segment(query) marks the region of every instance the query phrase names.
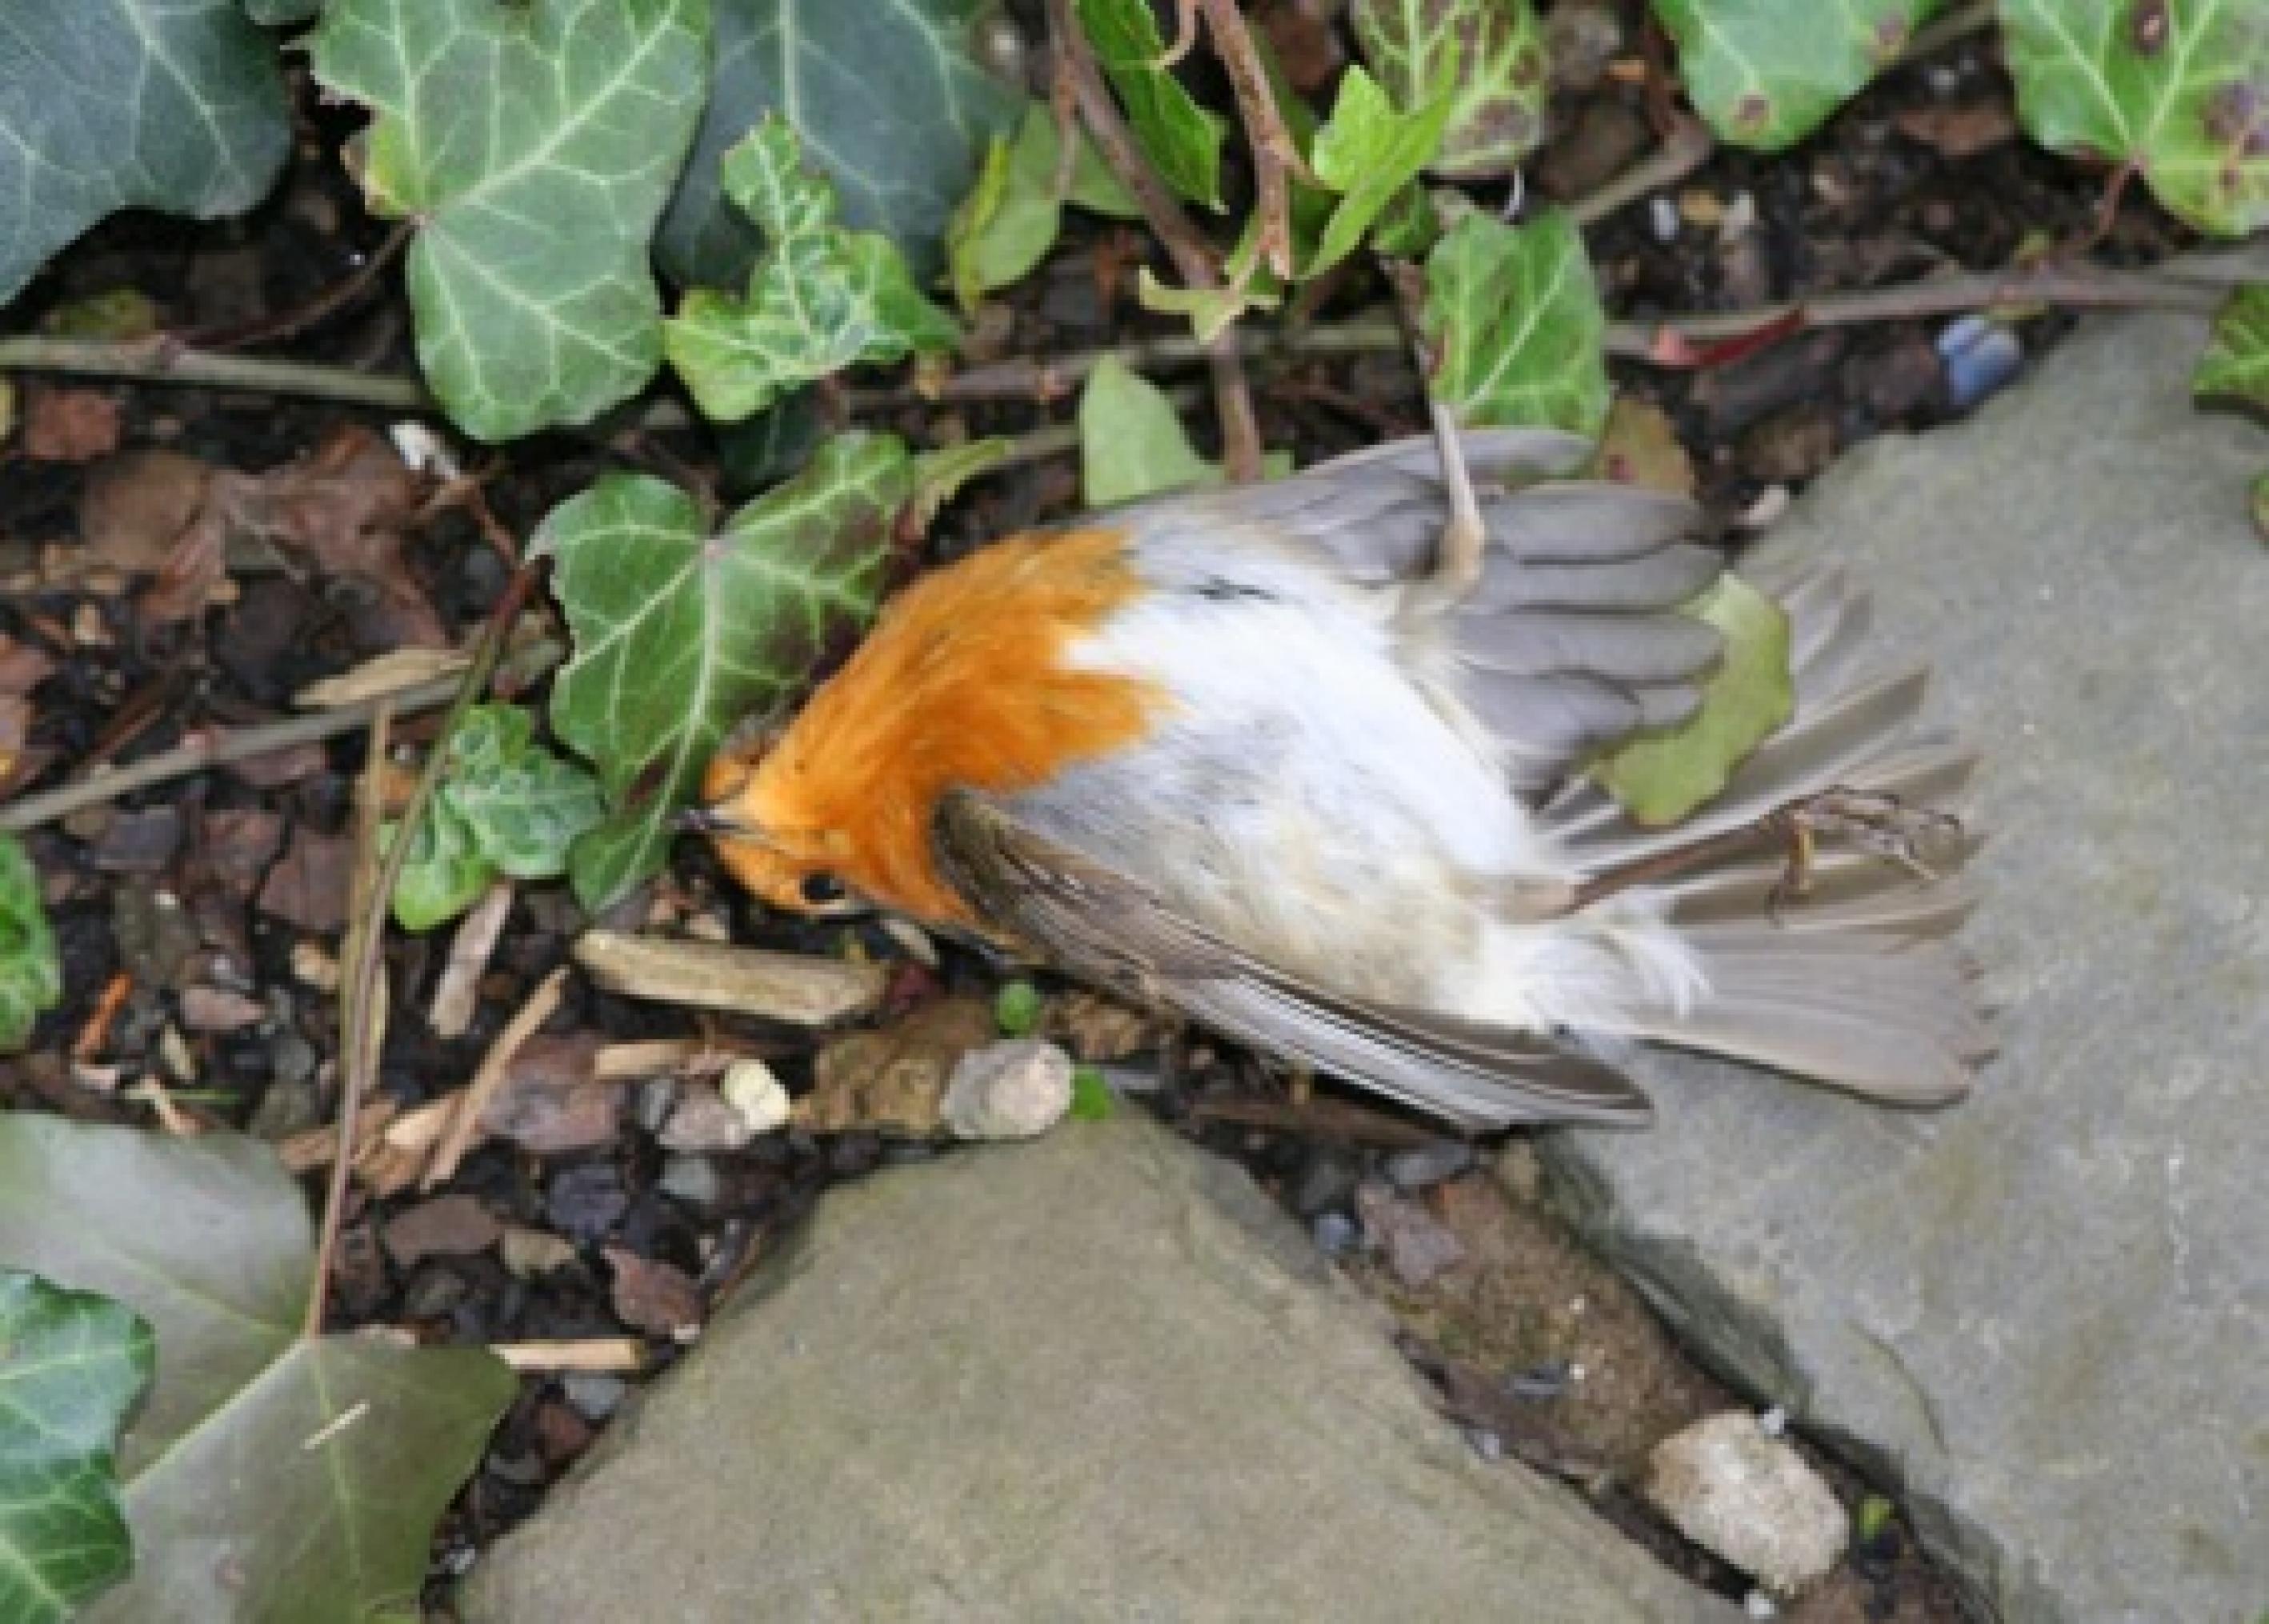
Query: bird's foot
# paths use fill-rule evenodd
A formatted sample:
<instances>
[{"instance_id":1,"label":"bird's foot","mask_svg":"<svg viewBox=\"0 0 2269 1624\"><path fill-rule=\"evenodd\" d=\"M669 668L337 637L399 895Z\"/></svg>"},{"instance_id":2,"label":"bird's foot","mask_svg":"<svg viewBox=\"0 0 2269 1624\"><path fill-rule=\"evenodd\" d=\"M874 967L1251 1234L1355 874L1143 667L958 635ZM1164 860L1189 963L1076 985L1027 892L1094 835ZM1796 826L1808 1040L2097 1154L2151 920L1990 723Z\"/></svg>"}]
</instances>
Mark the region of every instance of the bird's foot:
<instances>
[{"instance_id":1,"label":"bird's foot","mask_svg":"<svg viewBox=\"0 0 2269 1624\"><path fill-rule=\"evenodd\" d=\"M1881 860L1896 863L1925 883L1940 877L1923 854L1937 840L1960 837L1961 820L1936 808L1911 806L1895 795L1835 786L1787 803L1761 818L1758 828L1786 843L1785 871L1767 897L1768 913L1777 920L1784 905L1809 893L1819 842L1829 838L1841 840Z\"/></svg>"}]
</instances>

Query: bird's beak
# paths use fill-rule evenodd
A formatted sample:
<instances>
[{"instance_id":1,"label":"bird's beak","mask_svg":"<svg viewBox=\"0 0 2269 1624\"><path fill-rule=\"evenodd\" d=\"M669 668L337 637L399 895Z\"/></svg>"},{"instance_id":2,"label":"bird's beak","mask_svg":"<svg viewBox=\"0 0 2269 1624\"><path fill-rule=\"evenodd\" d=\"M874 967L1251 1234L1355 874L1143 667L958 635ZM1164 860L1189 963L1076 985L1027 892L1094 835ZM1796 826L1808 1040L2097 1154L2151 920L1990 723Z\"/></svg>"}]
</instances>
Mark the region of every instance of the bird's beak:
<instances>
[{"instance_id":1,"label":"bird's beak","mask_svg":"<svg viewBox=\"0 0 2269 1624\"><path fill-rule=\"evenodd\" d=\"M674 819L675 827L680 830L712 834L735 832L740 828L728 811L720 806L694 806L680 811Z\"/></svg>"}]
</instances>

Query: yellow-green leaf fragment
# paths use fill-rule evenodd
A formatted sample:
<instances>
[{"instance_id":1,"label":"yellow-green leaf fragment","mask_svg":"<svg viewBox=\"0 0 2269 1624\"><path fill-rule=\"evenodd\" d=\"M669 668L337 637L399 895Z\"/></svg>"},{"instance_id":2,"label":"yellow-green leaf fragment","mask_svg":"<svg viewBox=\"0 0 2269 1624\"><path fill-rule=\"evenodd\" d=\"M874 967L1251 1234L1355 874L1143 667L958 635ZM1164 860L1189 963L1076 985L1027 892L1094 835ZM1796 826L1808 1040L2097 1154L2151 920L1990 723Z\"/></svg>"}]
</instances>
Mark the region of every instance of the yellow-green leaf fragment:
<instances>
[{"instance_id":1,"label":"yellow-green leaf fragment","mask_svg":"<svg viewBox=\"0 0 2269 1624\"><path fill-rule=\"evenodd\" d=\"M2192 379L2193 393L2200 398L2239 402L2269 412L2269 283L2243 285L2231 295L2216 319L2210 341Z\"/></svg>"},{"instance_id":2,"label":"yellow-green leaf fragment","mask_svg":"<svg viewBox=\"0 0 2269 1624\"><path fill-rule=\"evenodd\" d=\"M1365 233L1438 152L1453 101L1448 92L1428 92L1429 100L1413 112L1399 112L1386 91L1360 67L1352 67L1343 75L1330 119L1315 133L1311 161L1318 178L1341 194L1305 274L1316 274L1339 262L1361 242Z\"/></svg>"},{"instance_id":3,"label":"yellow-green leaf fragment","mask_svg":"<svg viewBox=\"0 0 2269 1624\"><path fill-rule=\"evenodd\" d=\"M1674 727L1637 734L1600 757L1591 774L1640 825L1657 827L1675 823L1718 795L1736 767L1787 720L1793 709L1788 617L1778 603L1728 572L1685 610L1719 630L1726 640L1722 662L1703 687L1701 705L1686 721Z\"/></svg>"},{"instance_id":4,"label":"yellow-green leaf fragment","mask_svg":"<svg viewBox=\"0 0 2269 1624\"><path fill-rule=\"evenodd\" d=\"M1083 498L1089 506L1102 506L1167 491L1220 484L1222 469L1198 454L1191 444L1178 411L1164 393L1113 357L1105 356L1091 372L1082 394L1077 417L1081 448Z\"/></svg>"},{"instance_id":5,"label":"yellow-green leaf fragment","mask_svg":"<svg viewBox=\"0 0 2269 1624\"><path fill-rule=\"evenodd\" d=\"M60 956L42 903L39 876L20 840L12 834L0 833L0 1053L20 1048L28 1039L39 1015L60 1002L63 989Z\"/></svg>"}]
</instances>

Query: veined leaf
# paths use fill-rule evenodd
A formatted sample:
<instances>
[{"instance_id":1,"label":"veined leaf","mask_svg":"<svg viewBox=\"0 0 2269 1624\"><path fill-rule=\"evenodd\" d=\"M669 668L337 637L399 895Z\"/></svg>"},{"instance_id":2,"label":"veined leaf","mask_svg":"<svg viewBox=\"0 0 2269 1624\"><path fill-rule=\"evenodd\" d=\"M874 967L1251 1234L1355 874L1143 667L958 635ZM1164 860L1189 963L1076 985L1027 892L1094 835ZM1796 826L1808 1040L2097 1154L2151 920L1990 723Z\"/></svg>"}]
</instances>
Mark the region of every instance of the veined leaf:
<instances>
[{"instance_id":1,"label":"veined leaf","mask_svg":"<svg viewBox=\"0 0 2269 1624\"><path fill-rule=\"evenodd\" d=\"M0 305L7 302L49 255L115 210L140 206L207 218L247 210L267 192L290 151L289 117L272 42L243 15L238 0L72 0L0 6Z\"/></svg>"},{"instance_id":2,"label":"veined leaf","mask_svg":"<svg viewBox=\"0 0 2269 1624\"><path fill-rule=\"evenodd\" d=\"M920 292L897 249L879 233L846 232L835 224L836 203L832 183L802 166L800 140L785 119L770 117L725 157L725 190L765 232L771 246L756 264L745 298L697 288L666 326L665 349L706 416L735 422L772 404L791 390L855 364L896 360L914 351L931 352L950 349L959 335L950 319Z\"/></svg>"},{"instance_id":3,"label":"veined leaf","mask_svg":"<svg viewBox=\"0 0 2269 1624\"><path fill-rule=\"evenodd\" d=\"M228 1133L187 1140L26 1114L0 1116L0 1254L59 1284L116 1298L151 1323L159 1354L156 1383L118 1449L136 1565L130 1578L79 1614L92 1624L144 1624L153 1619L366 1619L418 1594L435 1520L469 1471L515 1385L511 1371L484 1349L416 1347L351 1335L303 1340L297 1332L314 1261L311 1228L300 1191L268 1147Z\"/></svg>"},{"instance_id":4,"label":"veined leaf","mask_svg":"<svg viewBox=\"0 0 2269 1624\"><path fill-rule=\"evenodd\" d=\"M693 498L654 478L613 475L551 512L534 543L557 558L553 587L572 631L575 652L553 686L551 713L558 734L595 765L612 814L575 843L570 876L587 905L601 907L660 868L667 856L672 814L691 802L708 759L733 727L750 715L780 709L801 689L831 639L864 624L875 610L892 521L912 493L913 467L902 444L890 437L848 433L823 445L799 476L749 504L708 535Z\"/></svg>"},{"instance_id":5,"label":"veined leaf","mask_svg":"<svg viewBox=\"0 0 2269 1624\"><path fill-rule=\"evenodd\" d=\"M1788 616L1777 602L1728 572L1685 610L1720 630L1726 640L1722 663L1704 686L1700 707L1686 721L1673 728L1634 736L1602 756L1592 769L1592 776L1643 826L1659 827L1676 823L1720 793L1734 769L1788 720L1793 706Z\"/></svg>"},{"instance_id":6,"label":"veined leaf","mask_svg":"<svg viewBox=\"0 0 2269 1624\"><path fill-rule=\"evenodd\" d=\"M1678 47L1681 78L1698 112L1722 139L1753 149L1777 151L1803 137L1901 54L1918 23L1936 8L1940 0L1653 0L1654 12Z\"/></svg>"},{"instance_id":7,"label":"veined leaf","mask_svg":"<svg viewBox=\"0 0 2269 1624\"><path fill-rule=\"evenodd\" d=\"M2193 377L2193 392L2200 397L2241 401L2263 410L2269 410L2269 284L2250 284L2235 291L2217 317L2210 343Z\"/></svg>"},{"instance_id":8,"label":"veined leaf","mask_svg":"<svg viewBox=\"0 0 2269 1624\"><path fill-rule=\"evenodd\" d=\"M1075 0L1076 15L1098 61L1126 107L1135 137L1167 185L1187 199L1217 209L1221 204L1220 158L1227 122L1195 101L1171 70L1160 65L1167 48L1148 0Z\"/></svg>"},{"instance_id":9,"label":"veined leaf","mask_svg":"<svg viewBox=\"0 0 2269 1624\"><path fill-rule=\"evenodd\" d=\"M761 233L720 191L722 155L769 114L785 114L801 137L809 157L836 184L846 227L880 232L895 242L918 277L930 277L942 263L941 241L950 213L968 191L988 142L1011 127L1021 99L980 68L972 48L974 33L991 10L990 0L892 0L889 4L850 4L844 0L714 0L714 72L706 110L657 244L661 266L681 285L743 286L763 246Z\"/></svg>"},{"instance_id":10,"label":"veined leaf","mask_svg":"<svg viewBox=\"0 0 2269 1624\"><path fill-rule=\"evenodd\" d=\"M2201 230L2232 237L2269 225L2269 0L2000 0L2000 18L2021 124L2043 146L2135 163L2159 203Z\"/></svg>"},{"instance_id":11,"label":"veined leaf","mask_svg":"<svg viewBox=\"0 0 2269 1624\"><path fill-rule=\"evenodd\" d=\"M1138 218L1140 209L1082 134L1071 168L1068 193L1060 199L1056 190L1061 165L1062 135L1052 109L1041 103L1029 104L1013 141L994 138L973 189L954 213L947 235L950 280L963 310L972 311L984 293L1016 284L1043 259L1056 240L1066 202L1118 218Z\"/></svg>"},{"instance_id":12,"label":"veined leaf","mask_svg":"<svg viewBox=\"0 0 2269 1624\"><path fill-rule=\"evenodd\" d=\"M465 911L500 874L521 880L545 880L565 873L573 844L602 818L605 810L598 785L588 773L533 742L534 721L528 712L507 704L470 706L442 745L448 757L425 818L418 826L391 901L397 921L407 930L425 931Z\"/></svg>"},{"instance_id":13,"label":"veined leaf","mask_svg":"<svg viewBox=\"0 0 2269 1624\"><path fill-rule=\"evenodd\" d=\"M1471 177L1507 173L1541 142L1549 84L1543 29L1529 0L1356 0L1349 15L1360 50L1396 104L1408 109L1430 106L1447 84L1451 99L1438 149L1429 154L1426 167L1445 176Z\"/></svg>"},{"instance_id":14,"label":"veined leaf","mask_svg":"<svg viewBox=\"0 0 2269 1624\"><path fill-rule=\"evenodd\" d=\"M1318 177L1342 195L1327 223L1312 262L1302 274L1316 275L1341 261L1360 243L1364 233L1436 154L1453 105L1449 95L1438 92L1415 112L1399 113L1385 91L1360 67L1350 67L1342 77L1332 115L1315 135L1311 161Z\"/></svg>"},{"instance_id":15,"label":"veined leaf","mask_svg":"<svg viewBox=\"0 0 2269 1624\"><path fill-rule=\"evenodd\" d=\"M1424 330L1438 359L1432 393L1455 408L1462 422L1473 425L1555 426L1596 437L1605 422L1610 397L1601 348L1606 320L1580 237L1566 215L1554 211L1517 228L1482 214L1469 214L1442 236L1427 257Z\"/></svg>"},{"instance_id":16,"label":"veined leaf","mask_svg":"<svg viewBox=\"0 0 2269 1624\"><path fill-rule=\"evenodd\" d=\"M0 1616L18 1624L59 1624L78 1606L122 1576L132 1564L129 1534L118 1495L115 1444L126 1413L150 1381L155 1362L149 1325L121 1303L95 1293L63 1289L33 1274L0 1268Z\"/></svg>"},{"instance_id":17,"label":"veined leaf","mask_svg":"<svg viewBox=\"0 0 2269 1624\"><path fill-rule=\"evenodd\" d=\"M63 989L58 950L43 907L38 875L20 841L13 834L0 833L0 1053L20 1047L27 1041L39 1015L60 1001Z\"/></svg>"},{"instance_id":18,"label":"veined leaf","mask_svg":"<svg viewBox=\"0 0 2269 1624\"><path fill-rule=\"evenodd\" d=\"M584 423L645 387L661 362L660 297L648 265L648 242L691 137L706 85L709 0L331 0L314 36L313 68L326 88L373 109L354 167L373 211L420 221L407 267L421 365L429 384L459 426L482 439L502 440L553 424Z\"/></svg>"}]
</instances>

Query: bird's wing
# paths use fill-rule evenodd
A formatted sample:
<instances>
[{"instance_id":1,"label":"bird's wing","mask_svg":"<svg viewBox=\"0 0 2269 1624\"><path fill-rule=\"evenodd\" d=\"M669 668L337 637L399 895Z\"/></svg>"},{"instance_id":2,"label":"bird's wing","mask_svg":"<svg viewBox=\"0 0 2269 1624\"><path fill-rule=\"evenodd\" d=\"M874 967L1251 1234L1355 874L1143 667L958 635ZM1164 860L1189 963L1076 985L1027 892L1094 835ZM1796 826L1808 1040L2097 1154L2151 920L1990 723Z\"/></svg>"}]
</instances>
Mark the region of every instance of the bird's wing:
<instances>
[{"instance_id":1,"label":"bird's wing","mask_svg":"<svg viewBox=\"0 0 2269 1624\"><path fill-rule=\"evenodd\" d=\"M1644 1093L1615 1069L1528 1033L1341 995L1262 961L1174 912L1142 883L1036 833L994 804L964 791L942 800L933 834L942 871L987 919L1075 975L1137 999L1166 1005L1207 1027L1473 1128L1493 1128L1524 1120L1641 1125L1652 1114Z\"/></svg>"},{"instance_id":2,"label":"bird's wing","mask_svg":"<svg viewBox=\"0 0 2269 1624\"><path fill-rule=\"evenodd\" d=\"M1693 502L1666 493L1574 475L1593 454L1589 441L1550 430L1468 431L1462 443L1489 541L1480 585L1446 616L1460 697L1500 741L1517 790L1535 800L1559 786L1593 752L1639 729L1675 724L1691 714L1722 650L1718 632L1677 609L1713 583L1723 565L1717 550L1689 542L1700 517ZM1198 544L1218 548L1221 535L1245 529L1307 550L1349 583L1386 589L1417 580L1431 569L1448 511L1435 441L1423 438L1398 441L1320 464L1283 480L1165 499L1125 510L1127 525L1187 528Z\"/></svg>"}]
</instances>

